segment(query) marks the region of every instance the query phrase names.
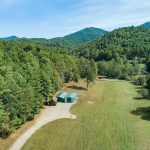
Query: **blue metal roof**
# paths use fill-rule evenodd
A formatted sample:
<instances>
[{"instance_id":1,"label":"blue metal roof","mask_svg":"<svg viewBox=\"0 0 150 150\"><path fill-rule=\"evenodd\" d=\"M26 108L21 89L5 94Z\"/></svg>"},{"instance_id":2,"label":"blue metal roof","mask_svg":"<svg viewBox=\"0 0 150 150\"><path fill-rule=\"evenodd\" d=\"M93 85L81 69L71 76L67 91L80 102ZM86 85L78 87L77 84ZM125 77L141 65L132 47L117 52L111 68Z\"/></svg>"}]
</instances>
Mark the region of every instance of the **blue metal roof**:
<instances>
[{"instance_id":1,"label":"blue metal roof","mask_svg":"<svg viewBox=\"0 0 150 150\"><path fill-rule=\"evenodd\" d=\"M77 93L73 92L71 94L70 92L67 96L67 97L74 98L77 96Z\"/></svg>"},{"instance_id":2,"label":"blue metal roof","mask_svg":"<svg viewBox=\"0 0 150 150\"><path fill-rule=\"evenodd\" d=\"M68 93L64 92L59 93L56 97L56 98L60 97L58 98L65 98Z\"/></svg>"}]
</instances>

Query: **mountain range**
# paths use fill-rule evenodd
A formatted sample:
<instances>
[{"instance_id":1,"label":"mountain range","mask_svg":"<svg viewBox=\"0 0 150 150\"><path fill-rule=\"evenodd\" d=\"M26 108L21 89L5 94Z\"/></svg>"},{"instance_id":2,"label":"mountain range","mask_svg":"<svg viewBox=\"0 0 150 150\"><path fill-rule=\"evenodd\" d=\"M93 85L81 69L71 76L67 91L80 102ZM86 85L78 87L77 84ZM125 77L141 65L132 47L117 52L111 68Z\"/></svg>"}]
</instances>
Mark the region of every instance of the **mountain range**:
<instances>
[{"instance_id":1,"label":"mountain range","mask_svg":"<svg viewBox=\"0 0 150 150\"><path fill-rule=\"evenodd\" d=\"M109 32L107 31L102 29L91 27L87 28L86 28L71 34L67 35L63 37L59 37L50 39L40 38L18 38L17 36L13 36L2 38L0 38L1 39L9 41L10 40L15 40L19 42L27 43L40 44L49 47L53 47L60 48L64 50L65 49L69 49L69 50L73 48L77 47L81 45L95 40L101 37L107 33ZM147 22L143 24L138 26L139 27L150 28L150 22Z\"/></svg>"},{"instance_id":2,"label":"mountain range","mask_svg":"<svg viewBox=\"0 0 150 150\"><path fill-rule=\"evenodd\" d=\"M81 45L94 40L102 36L107 33L109 32L102 29L91 27L90 28L86 28L77 32L67 35L63 37L59 37L50 39L34 38L28 39L30 38L21 38L17 39L17 41L27 43L41 44L45 46L51 47L51 45L55 45L56 47L58 44L60 48L60 46L62 47L64 46L70 49L72 47L77 47Z\"/></svg>"}]
</instances>

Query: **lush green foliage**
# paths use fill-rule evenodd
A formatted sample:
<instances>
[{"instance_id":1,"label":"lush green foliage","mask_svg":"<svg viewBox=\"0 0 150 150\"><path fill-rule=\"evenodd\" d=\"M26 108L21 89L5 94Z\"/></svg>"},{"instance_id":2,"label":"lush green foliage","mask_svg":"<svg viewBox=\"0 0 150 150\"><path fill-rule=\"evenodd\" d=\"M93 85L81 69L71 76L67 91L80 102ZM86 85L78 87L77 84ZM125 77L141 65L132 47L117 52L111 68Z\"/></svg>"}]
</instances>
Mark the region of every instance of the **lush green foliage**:
<instances>
[{"instance_id":1,"label":"lush green foliage","mask_svg":"<svg viewBox=\"0 0 150 150\"><path fill-rule=\"evenodd\" d=\"M82 38L80 37L84 38L82 37L86 38L89 38L93 40L100 37L101 36L102 36L107 33L109 32L102 29L91 27L90 28L86 28L77 32L70 34L64 37L77 37Z\"/></svg>"},{"instance_id":2,"label":"lush green foliage","mask_svg":"<svg viewBox=\"0 0 150 150\"><path fill-rule=\"evenodd\" d=\"M138 77L134 77L133 80L135 84L136 85L140 85L138 92L143 98L149 98L149 91L150 90L146 89L150 87L150 77L148 76L136 76Z\"/></svg>"},{"instance_id":3,"label":"lush green foliage","mask_svg":"<svg viewBox=\"0 0 150 150\"><path fill-rule=\"evenodd\" d=\"M50 99L57 90L62 87L64 82L75 81L77 82L80 77L85 78L85 74L82 74L84 68L78 66L83 66L79 58L79 60L74 56L68 55L63 51L50 49L41 45L24 44L13 41L6 41L0 40L0 101L0 134L6 134L11 132L21 124L27 120L32 119L35 114L39 113L39 109L43 104L44 101ZM86 62L84 58L82 58L83 62Z\"/></svg>"},{"instance_id":4,"label":"lush green foliage","mask_svg":"<svg viewBox=\"0 0 150 150\"><path fill-rule=\"evenodd\" d=\"M51 39L38 38L34 38L30 39L24 38L17 39L17 41L26 43L30 43L39 44L49 47L53 47L60 48L65 50L72 51L73 48L79 46L83 44L94 40L107 33L107 31L101 29L95 28L86 28L82 30L72 34L68 35L64 37L60 37Z\"/></svg>"},{"instance_id":5,"label":"lush green foliage","mask_svg":"<svg viewBox=\"0 0 150 150\"><path fill-rule=\"evenodd\" d=\"M136 64L130 64L126 58L125 55L123 55L120 57L118 56L113 59L110 61L99 61L97 64L98 74L102 76L107 76L109 78L116 78L124 80L132 80L132 76L138 74L140 70L140 65ZM129 76L130 74L130 78Z\"/></svg>"},{"instance_id":6,"label":"lush green foliage","mask_svg":"<svg viewBox=\"0 0 150 150\"><path fill-rule=\"evenodd\" d=\"M140 95L144 98L148 98L149 94L149 93L148 89L144 88L142 88L139 92Z\"/></svg>"},{"instance_id":7,"label":"lush green foliage","mask_svg":"<svg viewBox=\"0 0 150 150\"><path fill-rule=\"evenodd\" d=\"M32 39L28 38L20 38L16 40L17 42L31 44L36 44L45 46L50 48L54 50L59 50L57 49L61 50L59 49L66 51L70 50L71 52L72 49L72 45L71 47L68 43L67 45L67 42L62 45L61 43L60 45L59 39L62 39L60 38L56 38L56 42L54 39L55 42L53 42L53 39L48 40L50 39L38 38L30 38Z\"/></svg>"},{"instance_id":8,"label":"lush green foliage","mask_svg":"<svg viewBox=\"0 0 150 150\"><path fill-rule=\"evenodd\" d=\"M92 58L96 61L104 60L107 61L111 60L112 58L116 59L119 56L124 55L128 58L126 59L134 59L136 56L140 58L144 58L150 55L150 29L143 28L137 27L132 27L134 26L130 27L120 28L106 34L102 37L94 41L84 45L78 48L73 51L76 55L86 57L87 50L89 53L90 58Z\"/></svg>"},{"instance_id":9,"label":"lush green foliage","mask_svg":"<svg viewBox=\"0 0 150 150\"><path fill-rule=\"evenodd\" d=\"M85 61L85 58L81 57L80 61L79 59L80 63L81 66L79 66L81 74L81 77L84 78L85 78L87 85L87 91L88 89L88 85L89 87L90 83L93 83L96 77L97 73L97 66L93 59L91 60L86 59Z\"/></svg>"}]
</instances>

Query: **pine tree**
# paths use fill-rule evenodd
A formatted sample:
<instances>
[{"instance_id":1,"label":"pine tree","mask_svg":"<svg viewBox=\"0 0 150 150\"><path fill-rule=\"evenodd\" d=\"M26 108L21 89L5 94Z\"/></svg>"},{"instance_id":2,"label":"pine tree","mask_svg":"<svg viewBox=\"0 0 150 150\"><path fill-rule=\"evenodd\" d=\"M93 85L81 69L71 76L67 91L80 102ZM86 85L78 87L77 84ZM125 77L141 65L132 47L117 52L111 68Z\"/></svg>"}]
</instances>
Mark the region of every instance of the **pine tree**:
<instances>
[{"instance_id":1,"label":"pine tree","mask_svg":"<svg viewBox=\"0 0 150 150\"><path fill-rule=\"evenodd\" d=\"M4 135L3 134L7 131L7 122L8 116L5 112L4 110L4 106L1 99L0 100L0 134Z\"/></svg>"}]
</instances>

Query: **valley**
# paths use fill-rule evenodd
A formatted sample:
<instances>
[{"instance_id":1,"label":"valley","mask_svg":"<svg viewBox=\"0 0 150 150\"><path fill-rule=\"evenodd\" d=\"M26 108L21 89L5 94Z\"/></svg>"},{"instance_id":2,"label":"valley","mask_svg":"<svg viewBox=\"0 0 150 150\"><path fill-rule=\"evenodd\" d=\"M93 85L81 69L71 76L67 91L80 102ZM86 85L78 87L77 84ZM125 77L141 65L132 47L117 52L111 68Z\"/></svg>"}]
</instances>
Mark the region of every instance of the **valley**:
<instances>
[{"instance_id":1,"label":"valley","mask_svg":"<svg viewBox=\"0 0 150 150\"><path fill-rule=\"evenodd\" d=\"M150 8L150 2L145 0L135 0L131 1L127 0L77 0L73 1L69 0L57 0L53 1L45 0L2 0L0 8L1 19L0 38L0 150L150 150L150 46Z\"/></svg>"},{"instance_id":2,"label":"valley","mask_svg":"<svg viewBox=\"0 0 150 150\"><path fill-rule=\"evenodd\" d=\"M70 150L70 146L74 150L86 149L103 150L147 150L149 147L148 142L150 138L149 114L150 84L150 30L147 23L137 27L125 27L116 29L110 32L101 29L90 27L65 36L51 39L41 38L19 38L15 36L4 38L0 40L0 134L0 150L7 150L17 141L12 148L14 150L18 149L27 150L27 149L36 150L55 150L59 149ZM57 92L74 92L78 93L78 100L74 105L60 104L58 102L58 107L53 107L53 112L51 106L47 106ZM42 116L41 110L43 112L48 111L49 118ZM71 119L70 114L76 114L77 118ZM59 106L63 106L61 111L57 110ZM67 110L67 117L64 115ZM42 119L44 123L39 123ZM33 132L28 133L31 129ZM68 111L71 106L70 113Z\"/></svg>"},{"instance_id":3,"label":"valley","mask_svg":"<svg viewBox=\"0 0 150 150\"><path fill-rule=\"evenodd\" d=\"M88 149L115 150L135 150L139 149L145 150L149 149L150 128L149 121L133 114L131 112L136 109L140 107L144 107L149 106L149 101L143 99L139 100L140 95L136 92L141 86L135 86L128 82L116 82L102 81L96 80L95 84L87 91L67 88L71 86L78 87L83 87L86 85L81 80L78 84L74 83L67 84L62 91L74 91L78 92L79 97L76 104L71 107L70 112L76 115L78 117L74 120L68 119L63 119L57 120L47 124L38 130L25 144L22 148L22 150L26 150L30 149L35 150L37 149L42 150L42 149L49 150L56 150L60 149L65 150L69 150L71 146L72 150ZM93 101L93 103L89 105L88 101Z\"/></svg>"}]
</instances>

